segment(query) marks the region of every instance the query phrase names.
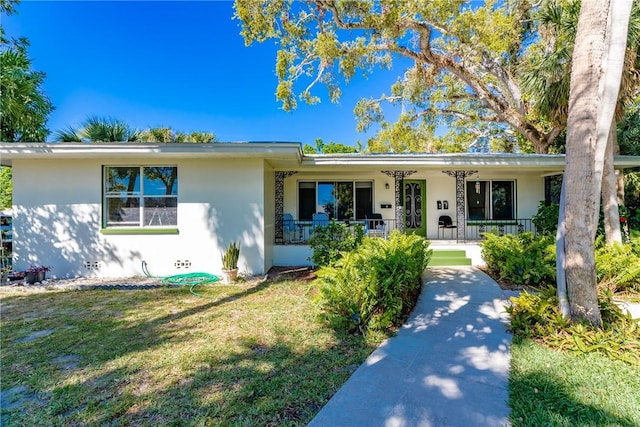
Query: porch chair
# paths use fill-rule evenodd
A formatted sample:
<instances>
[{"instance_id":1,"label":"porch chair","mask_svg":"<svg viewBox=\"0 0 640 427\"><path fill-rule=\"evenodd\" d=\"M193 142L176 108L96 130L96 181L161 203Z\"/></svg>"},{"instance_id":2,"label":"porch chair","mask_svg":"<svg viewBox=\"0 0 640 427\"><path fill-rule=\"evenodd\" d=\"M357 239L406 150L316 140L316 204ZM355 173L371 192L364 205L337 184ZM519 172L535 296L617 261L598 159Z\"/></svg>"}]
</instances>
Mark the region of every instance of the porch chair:
<instances>
[{"instance_id":1,"label":"porch chair","mask_svg":"<svg viewBox=\"0 0 640 427\"><path fill-rule=\"evenodd\" d=\"M382 218L382 215L378 213L372 213L365 216L365 235L372 237L386 237L386 225Z\"/></svg>"},{"instance_id":2,"label":"porch chair","mask_svg":"<svg viewBox=\"0 0 640 427\"><path fill-rule=\"evenodd\" d=\"M315 230L316 227L324 227L328 225L329 225L329 216L327 213L321 212L317 212L312 215L312 230Z\"/></svg>"},{"instance_id":3,"label":"porch chair","mask_svg":"<svg viewBox=\"0 0 640 427\"><path fill-rule=\"evenodd\" d=\"M299 236L296 236L297 228L292 214L288 213L284 213L282 217L283 235L285 241L290 242L299 240Z\"/></svg>"},{"instance_id":4,"label":"porch chair","mask_svg":"<svg viewBox=\"0 0 640 427\"><path fill-rule=\"evenodd\" d=\"M444 230L447 229L451 230L451 234L450 237L452 240L453 236L453 230L457 228L457 225L453 223L452 218L447 215L443 215L439 217L438 222L438 238L440 238L440 230L442 230L442 236L444 239Z\"/></svg>"}]
</instances>

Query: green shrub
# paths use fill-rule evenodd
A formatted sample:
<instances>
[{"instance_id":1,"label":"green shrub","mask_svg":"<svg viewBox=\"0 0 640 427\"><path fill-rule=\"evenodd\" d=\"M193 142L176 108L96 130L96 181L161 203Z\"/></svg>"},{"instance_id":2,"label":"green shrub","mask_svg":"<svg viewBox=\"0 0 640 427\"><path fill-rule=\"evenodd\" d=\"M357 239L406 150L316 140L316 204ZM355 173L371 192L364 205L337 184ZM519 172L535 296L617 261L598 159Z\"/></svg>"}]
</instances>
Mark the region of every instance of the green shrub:
<instances>
[{"instance_id":1,"label":"green shrub","mask_svg":"<svg viewBox=\"0 0 640 427\"><path fill-rule=\"evenodd\" d=\"M348 228L345 224L331 221L328 225L314 228L309 244L314 254L308 259L319 267L328 266L333 264L342 257L343 253L355 250L361 244L364 234L364 228L360 225L355 226L355 232Z\"/></svg>"},{"instance_id":2,"label":"green shrub","mask_svg":"<svg viewBox=\"0 0 640 427\"><path fill-rule=\"evenodd\" d=\"M406 318L415 304L421 289L420 278L429 261L431 254L428 241L421 237L413 235L404 235L394 230L387 239L373 238L364 238L361 245L351 252L345 252L334 264L320 268L315 283L319 289L317 303L321 311L321 316L334 328L353 330L359 329L363 333L388 330L401 324Z\"/></svg>"},{"instance_id":3,"label":"green shrub","mask_svg":"<svg viewBox=\"0 0 640 427\"><path fill-rule=\"evenodd\" d=\"M569 321L564 319L558 308L558 301L555 287L549 286L535 293L522 292L519 297L511 297L511 305L507 307L507 311L510 315L511 319L511 331L514 335L529 338L533 338L544 337L557 332L559 329L569 327Z\"/></svg>"},{"instance_id":4,"label":"green shrub","mask_svg":"<svg viewBox=\"0 0 640 427\"><path fill-rule=\"evenodd\" d=\"M536 228L537 234L550 235L555 236L557 229L559 218L559 204L553 203L546 205L544 201L539 202L538 212L532 216L532 221Z\"/></svg>"},{"instance_id":5,"label":"green shrub","mask_svg":"<svg viewBox=\"0 0 640 427\"><path fill-rule=\"evenodd\" d=\"M555 242L553 237L549 235L543 236L535 236L531 232L500 236L489 232L484 234L485 240L481 243L482 249L482 256L485 261L490 272L501 278L522 286L539 286L543 284L555 282Z\"/></svg>"},{"instance_id":6,"label":"green shrub","mask_svg":"<svg viewBox=\"0 0 640 427\"><path fill-rule=\"evenodd\" d=\"M596 249L596 259L597 279L600 286L605 287L614 292L620 292L631 291L640 292L640 244L616 244L612 245L604 245Z\"/></svg>"},{"instance_id":7,"label":"green shrub","mask_svg":"<svg viewBox=\"0 0 640 427\"><path fill-rule=\"evenodd\" d=\"M551 286L536 294L524 291L520 296L511 298L511 305L506 309L511 318L511 332L516 336L534 339L552 348L580 353L599 352L613 358L623 360L629 363L640 365L640 327L637 322L633 320L629 314L623 314L620 308L613 303L611 291L603 291L599 293L599 304L603 320L603 328L597 328L585 323L572 323L563 318L559 310L555 289Z\"/></svg>"}]
</instances>

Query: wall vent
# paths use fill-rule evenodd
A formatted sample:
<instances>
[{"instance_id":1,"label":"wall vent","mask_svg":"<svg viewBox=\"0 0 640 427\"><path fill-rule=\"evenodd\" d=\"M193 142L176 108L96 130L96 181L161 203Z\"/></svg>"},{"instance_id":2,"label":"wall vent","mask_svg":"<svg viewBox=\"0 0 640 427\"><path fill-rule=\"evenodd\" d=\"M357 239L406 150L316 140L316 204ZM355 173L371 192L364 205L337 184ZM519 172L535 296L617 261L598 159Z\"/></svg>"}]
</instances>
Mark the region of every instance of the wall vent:
<instances>
[{"instance_id":1,"label":"wall vent","mask_svg":"<svg viewBox=\"0 0 640 427\"><path fill-rule=\"evenodd\" d=\"M86 261L83 263L83 267L88 270L99 270L101 267L101 262L99 261Z\"/></svg>"},{"instance_id":2,"label":"wall vent","mask_svg":"<svg viewBox=\"0 0 640 427\"><path fill-rule=\"evenodd\" d=\"M188 260L176 260L174 264L174 267L177 269L187 269L191 268L191 262Z\"/></svg>"}]
</instances>

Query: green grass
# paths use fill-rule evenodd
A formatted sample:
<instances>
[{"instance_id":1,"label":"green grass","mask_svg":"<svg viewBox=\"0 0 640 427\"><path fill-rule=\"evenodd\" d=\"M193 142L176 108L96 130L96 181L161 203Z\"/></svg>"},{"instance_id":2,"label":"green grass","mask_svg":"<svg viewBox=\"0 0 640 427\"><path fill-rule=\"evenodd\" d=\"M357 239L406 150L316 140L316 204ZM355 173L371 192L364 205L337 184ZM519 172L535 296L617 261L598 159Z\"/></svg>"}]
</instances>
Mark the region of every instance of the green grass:
<instances>
[{"instance_id":1,"label":"green grass","mask_svg":"<svg viewBox=\"0 0 640 427\"><path fill-rule=\"evenodd\" d=\"M154 289L134 291L78 291L2 296L1 336L2 390L20 390L3 404L2 425L306 425L370 353L375 343L366 343L361 336L341 336L316 321L312 300L314 291L304 282L286 281L249 285L214 285L199 287L202 298L193 297L185 288ZM29 341L23 340L39 330L50 333Z\"/></svg>"},{"instance_id":2,"label":"green grass","mask_svg":"<svg viewBox=\"0 0 640 427\"><path fill-rule=\"evenodd\" d=\"M610 359L600 354L592 353L580 355L553 351L542 345L529 340L514 339L511 349L512 355L509 386L510 392L509 404L512 410L511 419L513 426L640 426L640 367Z\"/></svg>"}]
</instances>

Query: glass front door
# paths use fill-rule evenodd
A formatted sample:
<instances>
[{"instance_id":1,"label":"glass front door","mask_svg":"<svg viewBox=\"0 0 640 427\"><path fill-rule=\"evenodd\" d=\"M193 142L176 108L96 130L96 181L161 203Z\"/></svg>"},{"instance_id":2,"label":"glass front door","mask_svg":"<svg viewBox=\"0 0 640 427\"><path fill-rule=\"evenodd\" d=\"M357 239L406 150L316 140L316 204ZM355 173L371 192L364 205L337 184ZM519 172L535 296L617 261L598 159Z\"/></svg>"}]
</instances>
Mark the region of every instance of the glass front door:
<instances>
[{"instance_id":1,"label":"glass front door","mask_svg":"<svg viewBox=\"0 0 640 427\"><path fill-rule=\"evenodd\" d=\"M404 180L403 190L404 208L404 217L405 233L410 234L416 234L422 236L426 236L426 211L425 207L426 197L426 184L425 180Z\"/></svg>"}]
</instances>

